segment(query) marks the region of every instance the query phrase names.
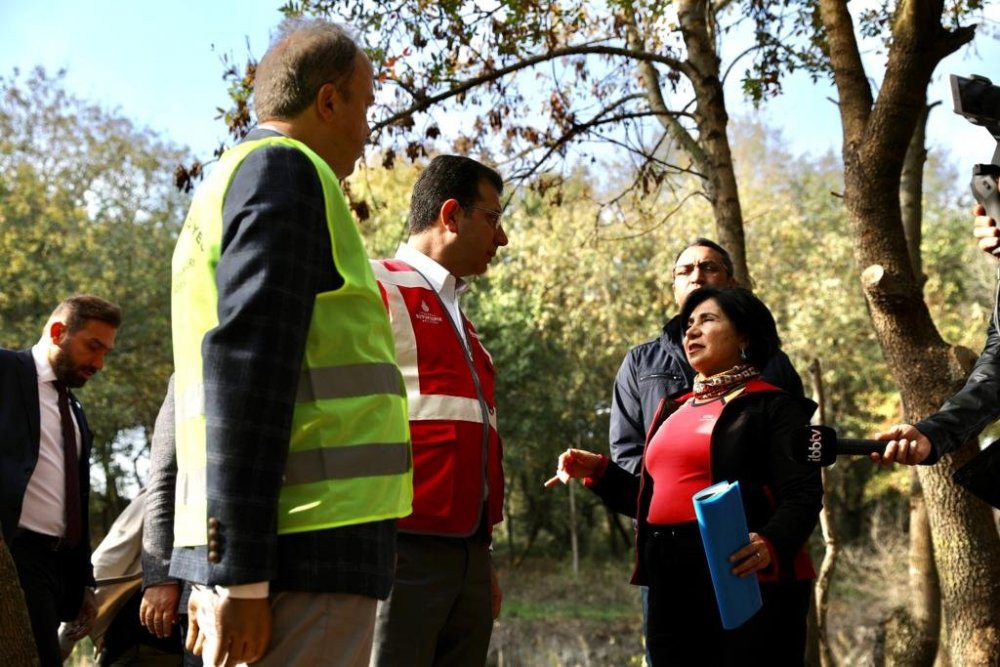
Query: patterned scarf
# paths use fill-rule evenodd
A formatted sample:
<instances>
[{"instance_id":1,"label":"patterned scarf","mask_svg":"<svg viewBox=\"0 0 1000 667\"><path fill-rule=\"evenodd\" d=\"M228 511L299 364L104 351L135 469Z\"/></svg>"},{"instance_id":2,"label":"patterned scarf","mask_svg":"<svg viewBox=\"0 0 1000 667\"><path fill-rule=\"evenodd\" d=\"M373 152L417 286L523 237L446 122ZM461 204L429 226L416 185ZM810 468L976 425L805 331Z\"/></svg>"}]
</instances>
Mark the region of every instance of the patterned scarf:
<instances>
[{"instance_id":1,"label":"patterned scarf","mask_svg":"<svg viewBox=\"0 0 1000 667\"><path fill-rule=\"evenodd\" d=\"M761 372L755 367L748 364L743 364L732 367L728 370L706 378L699 374L695 377L693 389L695 397L698 401L706 401L727 394L745 384L750 380L759 376Z\"/></svg>"}]
</instances>

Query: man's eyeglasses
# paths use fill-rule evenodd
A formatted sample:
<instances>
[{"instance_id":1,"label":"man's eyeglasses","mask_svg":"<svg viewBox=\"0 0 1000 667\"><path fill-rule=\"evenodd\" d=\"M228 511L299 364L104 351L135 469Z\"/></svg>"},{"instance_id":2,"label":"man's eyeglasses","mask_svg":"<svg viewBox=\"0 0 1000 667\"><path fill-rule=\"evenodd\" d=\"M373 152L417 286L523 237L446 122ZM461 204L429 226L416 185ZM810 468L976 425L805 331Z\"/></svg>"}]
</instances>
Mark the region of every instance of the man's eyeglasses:
<instances>
[{"instance_id":1,"label":"man's eyeglasses","mask_svg":"<svg viewBox=\"0 0 1000 667\"><path fill-rule=\"evenodd\" d=\"M723 265L714 261L707 260L695 263L678 265L674 266L674 277L689 277L694 271L697 268L701 274L714 275L726 269Z\"/></svg>"},{"instance_id":2,"label":"man's eyeglasses","mask_svg":"<svg viewBox=\"0 0 1000 667\"><path fill-rule=\"evenodd\" d=\"M502 222L502 211L487 208L473 205L472 205L467 208L480 210L487 214L486 219L489 225L493 228L494 232L500 229Z\"/></svg>"}]
</instances>

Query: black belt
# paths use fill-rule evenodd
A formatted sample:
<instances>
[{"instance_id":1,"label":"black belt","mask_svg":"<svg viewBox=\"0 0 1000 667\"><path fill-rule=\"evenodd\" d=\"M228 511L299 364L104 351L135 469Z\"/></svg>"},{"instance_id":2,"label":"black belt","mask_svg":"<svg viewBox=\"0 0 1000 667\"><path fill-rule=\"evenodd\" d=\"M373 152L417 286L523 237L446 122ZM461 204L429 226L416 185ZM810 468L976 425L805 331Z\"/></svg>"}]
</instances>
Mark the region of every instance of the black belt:
<instances>
[{"instance_id":1,"label":"black belt","mask_svg":"<svg viewBox=\"0 0 1000 667\"><path fill-rule=\"evenodd\" d=\"M70 547L63 537L43 534L23 528L18 528L15 533L14 539L21 544L35 547L46 551L57 552L68 550Z\"/></svg>"},{"instance_id":2,"label":"black belt","mask_svg":"<svg viewBox=\"0 0 1000 667\"><path fill-rule=\"evenodd\" d=\"M680 524L647 524L654 537L662 539L686 539L696 537L700 539L701 533L697 522L689 522Z\"/></svg>"}]
</instances>

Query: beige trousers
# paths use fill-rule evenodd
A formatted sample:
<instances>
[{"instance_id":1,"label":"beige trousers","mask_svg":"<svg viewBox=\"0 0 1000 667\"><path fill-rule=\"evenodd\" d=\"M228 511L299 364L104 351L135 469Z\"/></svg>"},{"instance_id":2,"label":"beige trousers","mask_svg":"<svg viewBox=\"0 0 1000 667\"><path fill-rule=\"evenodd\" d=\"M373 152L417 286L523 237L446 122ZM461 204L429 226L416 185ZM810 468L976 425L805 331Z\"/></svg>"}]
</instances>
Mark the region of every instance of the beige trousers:
<instances>
[{"instance_id":1,"label":"beige trousers","mask_svg":"<svg viewBox=\"0 0 1000 667\"><path fill-rule=\"evenodd\" d=\"M271 646L261 661L252 664L256 667L307 667L311 665L337 667L368 667L371 652L377 600L373 598L351 594L284 592L273 596L271 602L273 621Z\"/></svg>"}]
</instances>

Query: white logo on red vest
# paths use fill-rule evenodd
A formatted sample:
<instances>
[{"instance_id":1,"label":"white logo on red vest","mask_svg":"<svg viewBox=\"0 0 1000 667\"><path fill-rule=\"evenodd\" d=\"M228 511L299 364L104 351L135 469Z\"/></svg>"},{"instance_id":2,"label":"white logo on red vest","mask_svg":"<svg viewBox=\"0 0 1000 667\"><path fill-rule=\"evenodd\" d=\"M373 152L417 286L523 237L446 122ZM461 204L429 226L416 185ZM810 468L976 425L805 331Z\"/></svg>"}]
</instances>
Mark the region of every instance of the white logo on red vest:
<instances>
[{"instance_id":1,"label":"white logo on red vest","mask_svg":"<svg viewBox=\"0 0 1000 667\"><path fill-rule=\"evenodd\" d=\"M444 321L441 316L431 313L429 307L425 301L421 299L420 310L415 315L416 319L429 324L440 324Z\"/></svg>"}]
</instances>

